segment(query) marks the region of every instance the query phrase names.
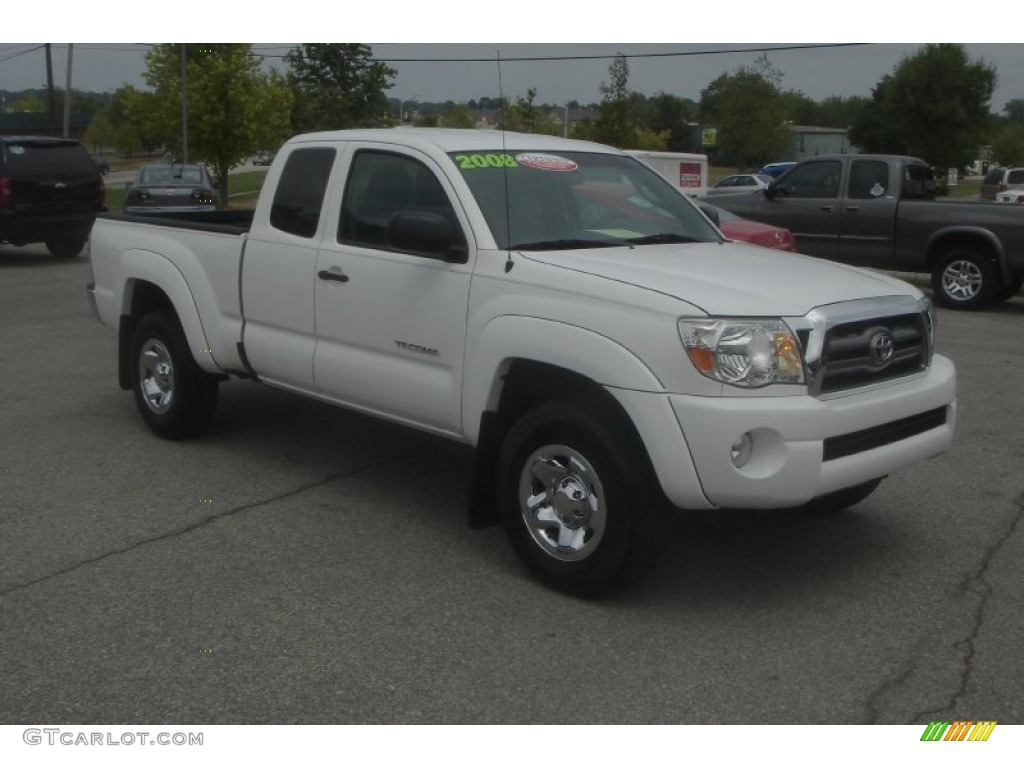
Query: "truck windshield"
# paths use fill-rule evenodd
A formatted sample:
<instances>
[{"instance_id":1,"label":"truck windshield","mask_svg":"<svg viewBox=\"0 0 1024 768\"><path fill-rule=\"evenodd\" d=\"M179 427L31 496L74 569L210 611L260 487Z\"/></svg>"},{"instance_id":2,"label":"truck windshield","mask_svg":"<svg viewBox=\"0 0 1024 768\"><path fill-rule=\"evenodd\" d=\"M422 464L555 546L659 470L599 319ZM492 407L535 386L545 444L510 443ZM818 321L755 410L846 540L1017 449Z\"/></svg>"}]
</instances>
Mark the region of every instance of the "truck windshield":
<instances>
[{"instance_id":1,"label":"truck windshield","mask_svg":"<svg viewBox=\"0 0 1024 768\"><path fill-rule=\"evenodd\" d=\"M721 238L699 211L657 173L633 158L611 154L575 152L543 152L496 148L491 152L471 151L450 153L480 207L500 249L519 250L557 250L629 244L634 245L695 242L717 242Z\"/></svg>"}]
</instances>

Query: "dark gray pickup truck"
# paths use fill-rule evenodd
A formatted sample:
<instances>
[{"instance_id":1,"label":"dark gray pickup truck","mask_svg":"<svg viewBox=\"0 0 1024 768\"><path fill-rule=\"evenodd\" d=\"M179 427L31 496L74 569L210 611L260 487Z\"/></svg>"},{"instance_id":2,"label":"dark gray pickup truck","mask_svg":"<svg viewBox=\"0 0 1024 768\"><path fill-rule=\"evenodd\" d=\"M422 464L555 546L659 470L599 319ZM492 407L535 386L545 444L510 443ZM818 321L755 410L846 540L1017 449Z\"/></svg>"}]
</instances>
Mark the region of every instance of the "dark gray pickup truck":
<instances>
[{"instance_id":1,"label":"dark gray pickup truck","mask_svg":"<svg viewBox=\"0 0 1024 768\"><path fill-rule=\"evenodd\" d=\"M1024 282L1024 212L1017 206L935 199L935 185L931 167L913 157L882 155L823 155L801 162L762 191L746 194L716 196L713 203L738 215L789 229L795 234L798 252L853 264L897 271L928 271L937 303L957 309L976 309L994 301L1003 301L1016 294Z\"/></svg>"}]
</instances>

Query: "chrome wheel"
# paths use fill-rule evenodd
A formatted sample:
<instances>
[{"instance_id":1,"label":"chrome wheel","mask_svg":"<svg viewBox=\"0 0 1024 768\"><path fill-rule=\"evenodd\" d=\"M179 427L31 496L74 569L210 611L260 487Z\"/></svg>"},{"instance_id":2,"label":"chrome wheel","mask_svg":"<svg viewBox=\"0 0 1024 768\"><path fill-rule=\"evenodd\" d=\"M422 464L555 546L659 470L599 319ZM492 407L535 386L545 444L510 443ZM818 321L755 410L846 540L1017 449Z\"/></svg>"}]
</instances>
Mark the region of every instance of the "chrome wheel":
<instances>
[{"instance_id":1,"label":"chrome wheel","mask_svg":"<svg viewBox=\"0 0 1024 768\"><path fill-rule=\"evenodd\" d=\"M166 345L157 339L150 339L143 343L138 357L139 375L139 386L144 402L153 413L161 415L169 411L173 404L174 394L174 368L173 359Z\"/></svg>"},{"instance_id":2,"label":"chrome wheel","mask_svg":"<svg viewBox=\"0 0 1024 768\"><path fill-rule=\"evenodd\" d=\"M598 475L586 458L574 449L563 445L546 445L534 451L523 464L518 489L521 514L529 534L544 553L560 561L573 562L588 558L599 546L607 524L606 496Z\"/></svg>"},{"instance_id":3,"label":"chrome wheel","mask_svg":"<svg viewBox=\"0 0 1024 768\"><path fill-rule=\"evenodd\" d=\"M965 259L959 259L950 262L942 272L942 284L943 292L951 299L955 301L969 301L975 299L981 291L984 281L984 276L978 265L973 261Z\"/></svg>"}]
</instances>

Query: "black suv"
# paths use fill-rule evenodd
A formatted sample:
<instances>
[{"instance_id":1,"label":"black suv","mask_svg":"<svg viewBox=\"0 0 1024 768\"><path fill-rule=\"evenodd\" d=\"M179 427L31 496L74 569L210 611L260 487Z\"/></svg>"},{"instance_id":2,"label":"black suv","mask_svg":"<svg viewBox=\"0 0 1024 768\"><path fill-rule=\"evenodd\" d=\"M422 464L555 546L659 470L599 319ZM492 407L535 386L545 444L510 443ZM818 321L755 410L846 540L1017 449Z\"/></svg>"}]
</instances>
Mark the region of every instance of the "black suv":
<instances>
[{"instance_id":1,"label":"black suv","mask_svg":"<svg viewBox=\"0 0 1024 768\"><path fill-rule=\"evenodd\" d=\"M0 136L0 241L20 245L43 242L53 256L68 258L78 255L86 242L97 214L104 211L105 188L101 175L89 154L79 142L68 139L21 136Z\"/></svg>"}]
</instances>

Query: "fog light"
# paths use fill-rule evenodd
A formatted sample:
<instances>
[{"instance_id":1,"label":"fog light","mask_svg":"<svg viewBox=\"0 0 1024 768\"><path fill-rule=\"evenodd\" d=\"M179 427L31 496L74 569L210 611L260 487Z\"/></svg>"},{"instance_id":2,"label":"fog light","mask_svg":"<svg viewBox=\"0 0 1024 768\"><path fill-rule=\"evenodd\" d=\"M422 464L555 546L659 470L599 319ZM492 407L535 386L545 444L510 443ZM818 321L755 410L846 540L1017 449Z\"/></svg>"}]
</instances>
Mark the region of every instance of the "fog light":
<instances>
[{"instance_id":1,"label":"fog light","mask_svg":"<svg viewBox=\"0 0 1024 768\"><path fill-rule=\"evenodd\" d=\"M735 467L742 468L750 459L752 447L752 439L749 433L745 433L735 440L731 448L731 460Z\"/></svg>"}]
</instances>

